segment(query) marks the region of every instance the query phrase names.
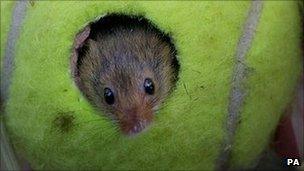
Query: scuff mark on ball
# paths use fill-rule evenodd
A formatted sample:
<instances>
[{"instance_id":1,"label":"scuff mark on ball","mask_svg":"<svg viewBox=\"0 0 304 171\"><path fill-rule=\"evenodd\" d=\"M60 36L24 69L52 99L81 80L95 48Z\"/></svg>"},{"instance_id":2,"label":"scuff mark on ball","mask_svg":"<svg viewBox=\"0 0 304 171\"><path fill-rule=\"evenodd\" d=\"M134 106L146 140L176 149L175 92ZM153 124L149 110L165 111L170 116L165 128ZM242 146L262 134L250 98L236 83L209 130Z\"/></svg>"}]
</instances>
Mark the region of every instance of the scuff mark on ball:
<instances>
[{"instance_id":1,"label":"scuff mark on ball","mask_svg":"<svg viewBox=\"0 0 304 171\"><path fill-rule=\"evenodd\" d=\"M65 133L69 132L73 129L74 125L75 115L74 117L74 113L73 111L69 111L67 112L59 112L53 121L53 123L54 127L60 131L61 133Z\"/></svg>"}]
</instances>

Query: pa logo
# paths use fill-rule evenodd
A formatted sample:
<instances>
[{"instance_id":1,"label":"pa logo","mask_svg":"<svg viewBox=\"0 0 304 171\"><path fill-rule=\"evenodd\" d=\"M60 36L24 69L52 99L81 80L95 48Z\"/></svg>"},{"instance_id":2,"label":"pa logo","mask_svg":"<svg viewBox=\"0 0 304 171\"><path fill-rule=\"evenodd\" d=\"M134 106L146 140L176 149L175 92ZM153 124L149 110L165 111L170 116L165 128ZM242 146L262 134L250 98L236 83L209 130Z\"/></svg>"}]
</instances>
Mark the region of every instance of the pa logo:
<instances>
[{"instance_id":1,"label":"pa logo","mask_svg":"<svg viewBox=\"0 0 304 171\"><path fill-rule=\"evenodd\" d=\"M300 165L300 160L296 158L287 158L286 161L286 165L289 166L300 166L301 164Z\"/></svg>"}]
</instances>

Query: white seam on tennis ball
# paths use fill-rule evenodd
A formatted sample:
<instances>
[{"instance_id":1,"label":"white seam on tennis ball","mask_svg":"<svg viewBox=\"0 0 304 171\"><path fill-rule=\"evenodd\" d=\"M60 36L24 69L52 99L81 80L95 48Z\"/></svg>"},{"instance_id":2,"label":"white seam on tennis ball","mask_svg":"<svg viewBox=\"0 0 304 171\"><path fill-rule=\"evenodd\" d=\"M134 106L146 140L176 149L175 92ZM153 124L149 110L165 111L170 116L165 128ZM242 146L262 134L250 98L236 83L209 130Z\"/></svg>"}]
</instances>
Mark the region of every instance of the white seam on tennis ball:
<instances>
[{"instance_id":1,"label":"white seam on tennis ball","mask_svg":"<svg viewBox=\"0 0 304 171\"><path fill-rule=\"evenodd\" d=\"M16 1L16 2L12 16L11 24L10 26L10 30L8 34L5 50L5 53L3 61L3 66L1 74L1 101L4 102L6 101L9 95L8 96L12 72L14 67L14 63L15 53L16 44L18 40L22 23L25 17L26 11L27 1Z\"/></svg>"},{"instance_id":2,"label":"white seam on tennis ball","mask_svg":"<svg viewBox=\"0 0 304 171\"><path fill-rule=\"evenodd\" d=\"M233 72L232 79L230 94L228 108L228 113L227 120L225 124L225 133L222 146L219 155L219 157L215 164L216 166L216 170L229 170L229 163L231 156L232 146L233 146L236 129L238 125L240 117L240 114L246 92L243 88L243 84L246 78L246 72L247 66L245 65L246 61L245 57L250 48L257 26L259 22L260 15L262 11L263 1L253 1L250 7L245 24L243 28L243 31L238 43L235 55L235 64Z\"/></svg>"},{"instance_id":3,"label":"white seam on tennis ball","mask_svg":"<svg viewBox=\"0 0 304 171\"><path fill-rule=\"evenodd\" d=\"M20 28L22 24L25 17L26 11L27 1L17 1L14 7L10 28L7 39L5 50L5 54L3 63L3 67L1 73L1 101L4 108L4 104L7 100L9 95L9 88L11 80L11 76L14 68L14 63L16 43L18 40L20 32ZM1 160L4 159L2 164L1 169L14 170L20 170L20 166L19 166L15 155L9 142L9 138L7 136L5 128L3 119L1 119ZM3 114L4 113L4 109L3 110Z\"/></svg>"}]
</instances>

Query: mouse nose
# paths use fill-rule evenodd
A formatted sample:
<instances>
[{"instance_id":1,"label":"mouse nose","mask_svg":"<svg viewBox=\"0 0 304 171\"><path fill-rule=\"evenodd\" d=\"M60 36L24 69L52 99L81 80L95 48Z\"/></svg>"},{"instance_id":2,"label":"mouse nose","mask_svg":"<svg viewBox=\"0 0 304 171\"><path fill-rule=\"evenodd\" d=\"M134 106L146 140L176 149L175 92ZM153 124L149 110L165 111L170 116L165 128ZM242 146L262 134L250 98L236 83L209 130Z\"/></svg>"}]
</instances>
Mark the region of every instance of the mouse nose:
<instances>
[{"instance_id":1,"label":"mouse nose","mask_svg":"<svg viewBox=\"0 0 304 171\"><path fill-rule=\"evenodd\" d=\"M120 124L122 132L128 135L136 134L140 132L146 128L152 120L152 117L149 116L149 117L145 115L152 115L152 113L147 113L147 111L141 111L136 108L131 108L124 111L124 116L120 122Z\"/></svg>"}]
</instances>

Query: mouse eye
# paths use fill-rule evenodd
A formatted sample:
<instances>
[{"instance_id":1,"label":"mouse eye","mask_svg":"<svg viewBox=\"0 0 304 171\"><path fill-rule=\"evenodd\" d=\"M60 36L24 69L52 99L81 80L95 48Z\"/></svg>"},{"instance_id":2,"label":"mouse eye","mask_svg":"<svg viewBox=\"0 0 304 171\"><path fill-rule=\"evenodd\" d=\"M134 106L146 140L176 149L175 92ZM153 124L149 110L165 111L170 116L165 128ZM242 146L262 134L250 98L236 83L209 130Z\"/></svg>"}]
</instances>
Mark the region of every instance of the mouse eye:
<instances>
[{"instance_id":1,"label":"mouse eye","mask_svg":"<svg viewBox=\"0 0 304 171\"><path fill-rule=\"evenodd\" d=\"M106 103L110 105L114 104L114 94L110 88L105 88L104 91L104 96Z\"/></svg>"},{"instance_id":2,"label":"mouse eye","mask_svg":"<svg viewBox=\"0 0 304 171\"><path fill-rule=\"evenodd\" d=\"M145 92L150 95L153 95L154 93L154 86L153 82L150 78L146 78L144 82L144 84Z\"/></svg>"}]
</instances>

